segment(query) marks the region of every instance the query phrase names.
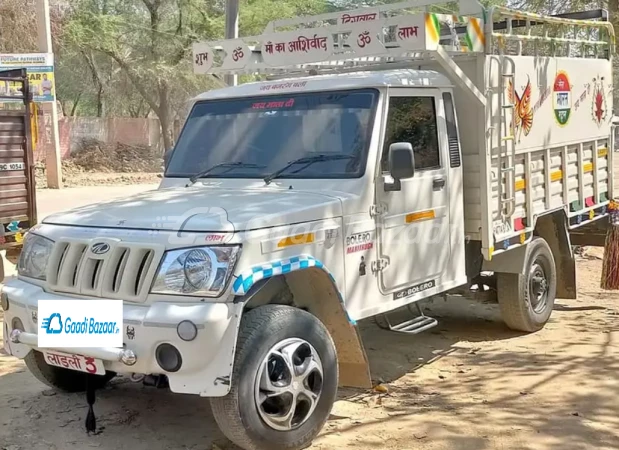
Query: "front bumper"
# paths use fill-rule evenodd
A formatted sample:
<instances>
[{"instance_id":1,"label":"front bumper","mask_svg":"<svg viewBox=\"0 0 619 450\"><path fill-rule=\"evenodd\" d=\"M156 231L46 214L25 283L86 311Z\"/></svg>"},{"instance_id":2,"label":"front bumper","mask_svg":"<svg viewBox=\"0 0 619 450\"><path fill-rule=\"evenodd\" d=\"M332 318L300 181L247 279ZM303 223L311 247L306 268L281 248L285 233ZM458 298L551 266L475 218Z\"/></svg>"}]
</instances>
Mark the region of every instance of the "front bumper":
<instances>
[{"instance_id":1,"label":"front bumper","mask_svg":"<svg viewBox=\"0 0 619 450\"><path fill-rule=\"evenodd\" d=\"M242 306L231 303L207 303L191 304L161 302L148 305L124 303L123 312L123 334L124 348L56 348L52 350L84 355L102 360L106 370L128 374L165 374L168 378L171 391L179 393L196 394L209 397L225 396L228 392L235 347ZM5 349L13 356L23 359L32 351L37 351L38 300L64 300L73 298L45 292L42 288L18 279L12 279L5 284L2 291L9 298L9 308L5 313L3 331ZM164 343L170 344L178 349L182 358L182 366L177 372L167 372L160 367L155 356L156 347ZM188 343L178 337L177 324L184 320L191 320L198 329L197 337ZM12 325L14 318L20 318L24 328L23 332L13 332Z\"/></svg>"}]
</instances>

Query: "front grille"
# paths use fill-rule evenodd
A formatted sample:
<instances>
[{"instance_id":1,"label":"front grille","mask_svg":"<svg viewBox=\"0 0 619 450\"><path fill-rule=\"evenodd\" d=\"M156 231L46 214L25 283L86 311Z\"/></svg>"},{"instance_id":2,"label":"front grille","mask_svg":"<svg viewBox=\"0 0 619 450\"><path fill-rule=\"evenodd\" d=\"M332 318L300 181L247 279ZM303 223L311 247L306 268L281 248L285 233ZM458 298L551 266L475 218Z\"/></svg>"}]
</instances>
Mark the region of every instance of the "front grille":
<instances>
[{"instance_id":1,"label":"front grille","mask_svg":"<svg viewBox=\"0 0 619 450\"><path fill-rule=\"evenodd\" d=\"M48 263L47 282L49 289L53 291L140 302L145 300L151 283L157 269L157 264L163 253L163 248L158 246L124 242L110 239L102 240L93 239L88 241L70 240L64 240L56 242ZM102 243L109 244L109 250L102 254L93 254L92 245Z\"/></svg>"}]
</instances>

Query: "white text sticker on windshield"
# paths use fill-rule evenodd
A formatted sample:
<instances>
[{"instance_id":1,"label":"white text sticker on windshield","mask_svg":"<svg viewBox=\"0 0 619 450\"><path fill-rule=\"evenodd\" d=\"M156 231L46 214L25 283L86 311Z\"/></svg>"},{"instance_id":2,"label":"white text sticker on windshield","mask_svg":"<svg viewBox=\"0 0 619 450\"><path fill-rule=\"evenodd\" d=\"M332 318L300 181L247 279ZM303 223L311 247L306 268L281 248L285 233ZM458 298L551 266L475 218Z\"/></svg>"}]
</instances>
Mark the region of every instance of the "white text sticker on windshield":
<instances>
[{"instance_id":1,"label":"white text sticker on windshield","mask_svg":"<svg viewBox=\"0 0 619 450\"><path fill-rule=\"evenodd\" d=\"M26 165L22 162L18 162L20 163L0 163L0 171L24 170L25 166Z\"/></svg>"},{"instance_id":2,"label":"white text sticker on windshield","mask_svg":"<svg viewBox=\"0 0 619 450\"><path fill-rule=\"evenodd\" d=\"M80 347L84 348L99 347L122 347L123 343L122 329L123 325L123 300L38 300L38 307L38 346L42 348L71 348Z\"/></svg>"}]
</instances>

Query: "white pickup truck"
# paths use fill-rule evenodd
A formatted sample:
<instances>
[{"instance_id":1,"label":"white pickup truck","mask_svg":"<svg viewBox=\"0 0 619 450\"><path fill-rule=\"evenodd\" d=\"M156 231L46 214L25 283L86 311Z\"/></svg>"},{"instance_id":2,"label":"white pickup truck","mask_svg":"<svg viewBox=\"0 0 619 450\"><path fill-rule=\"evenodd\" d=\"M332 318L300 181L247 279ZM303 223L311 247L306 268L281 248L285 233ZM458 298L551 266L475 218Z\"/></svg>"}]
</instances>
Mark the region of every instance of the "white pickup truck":
<instances>
[{"instance_id":1,"label":"white pickup truck","mask_svg":"<svg viewBox=\"0 0 619 450\"><path fill-rule=\"evenodd\" d=\"M419 301L437 296L471 295L490 285L508 327L530 333L541 329L550 317L556 297L572 299L576 296L575 265L570 238L572 231L607 221L607 206L612 196L612 26L605 20L540 16L497 7L486 10L472 0L460 2L457 14L405 13L407 8L440 2L416 1L270 23L263 35L194 45L194 71L206 74L267 74L267 80L207 92L197 97L167 165L159 190L50 216L27 234L17 276L2 289L5 347L10 354L23 359L36 378L63 391L82 390L88 381L102 387L115 374L166 375L172 392L209 396L215 418L225 434L243 449L302 449L311 443L329 416L339 385L371 388L371 377L356 322L373 316L381 326L408 336L436 325L436 320L423 314ZM123 347L56 349L87 358L92 367L105 367L104 376L64 368L37 346L39 299L72 300L117 299L124 301ZM407 307L416 316L397 325L386 314Z\"/></svg>"}]
</instances>

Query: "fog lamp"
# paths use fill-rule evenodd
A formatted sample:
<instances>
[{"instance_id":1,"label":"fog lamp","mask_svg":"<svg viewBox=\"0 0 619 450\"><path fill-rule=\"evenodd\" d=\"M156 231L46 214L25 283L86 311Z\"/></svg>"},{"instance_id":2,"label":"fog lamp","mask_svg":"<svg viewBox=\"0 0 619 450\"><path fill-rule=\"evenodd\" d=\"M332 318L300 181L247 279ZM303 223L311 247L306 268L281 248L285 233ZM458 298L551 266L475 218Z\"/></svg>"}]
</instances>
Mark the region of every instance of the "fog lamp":
<instances>
[{"instance_id":1,"label":"fog lamp","mask_svg":"<svg viewBox=\"0 0 619 450\"><path fill-rule=\"evenodd\" d=\"M177 329L177 333L180 338L184 341L191 341L195 339L197 335L197 329L196 325L192 322L188 320L184 320L178 324Z\"/></svg>"}]
</instances>

